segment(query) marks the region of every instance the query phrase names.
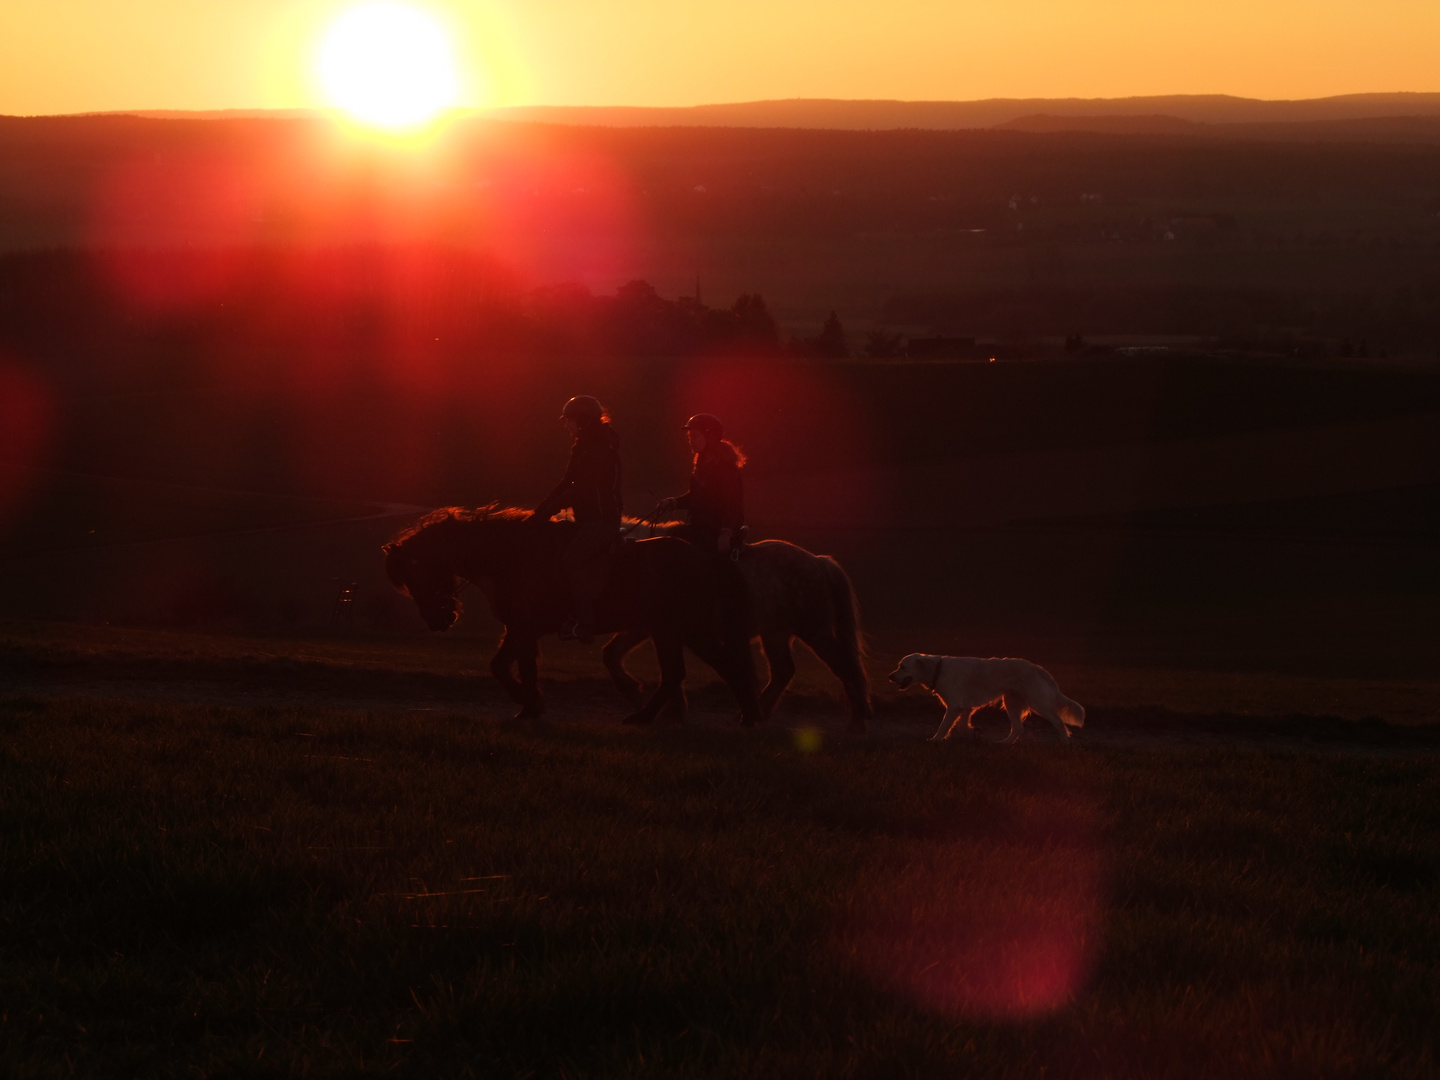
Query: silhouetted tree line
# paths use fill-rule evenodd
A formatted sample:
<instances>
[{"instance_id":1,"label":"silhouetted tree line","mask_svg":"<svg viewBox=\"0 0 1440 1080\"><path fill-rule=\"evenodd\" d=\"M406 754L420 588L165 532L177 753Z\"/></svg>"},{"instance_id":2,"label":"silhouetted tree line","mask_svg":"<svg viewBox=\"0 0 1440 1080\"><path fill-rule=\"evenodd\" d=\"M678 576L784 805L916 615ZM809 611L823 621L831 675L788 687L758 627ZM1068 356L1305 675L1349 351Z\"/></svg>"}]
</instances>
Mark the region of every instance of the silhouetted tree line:
<instances>
[{"instance_id":1,"label":"silhouetted tree line","mask_svg":"<svg viewBox=\"0 0 1440 1080\"><path fill-rule=\"evenodd\" d=\"M619 287L614 296L597 296L580 286L568 285L539 289L526 300L526 315L533 334L529 346L540 351L589 355L683 356L722 351L773 353L780 347L779 328L760 293L743 294L726 308L710 308L696 297L684 296L667 301L647 282L637 279Z\"/></svg>"},{"instance_id":2,"label":"silhouetted tree line","mask_svg":"<svg viewBox=\"0 0 1440 1080\"><path fill-rule=\"evenodd\" d=\"M1083 335L1146 334L1198 335L1224 347L1250 346L1263 351L1343 354L1342 339L1367 340L1373 348L1434 350L1440 343L1440 291L1416 289L1314 289L1314 290L1191 287L1033 288L896 295L883 306L880 320L889 325L929 325L944 332L1013 341L1039 337L1079 338ZM865 351L872 356L896 355L902 350L892 337L881 331L871 335Z\"/></svg>"},{"instance_id":3,"label":"silhouetted tree line","mask_svg":"<svg viewBox=\"0 0 1440 1080\"><path fill-rule=\"evenodd\" d=\"M854 343L834 310L813 335L785 339L762 294L746 292L727 305L711 307L695 296L663 297L647 281L632 281L606 296L574 284L528 288L484 255L444 248L371 246L327 249L44 251L0 255L0 343L59 366L103 351L112 365L170 363L168 374L180 378L193 360L226 348L336 350L378 364L400 355L435 357L451 371L488 356L682 357L714 354L889 358L926 349L934 356L1025 355L1024 343L1039 338L1153 333L1202 336L1222 347L1306 355L1362 355L1434 350L1440 341L1440 292L1420 288L1282 289L1190 286L1075 288L1053 285L1041 274L1025 287L895 295L882 307L878 328ZM978 350L976 338L995 343Z\"/></svg>"},{"instance_id":4,"label":"silhouetted tree line","mask_svg":"<svg viewBox=\"0 0 1440 1080\"><path fill-rule=\"evenodd\" d=\"M787 350L774 317L760 293L744 293L726 307L711 307L691 295L668 300L646 281L632 281L606 296L574 284L525 289L483 256L432 248L359 248L322 251L49 251L0 256L0 343L58 360L102 347L110 354L168 346L171 352L241 344L338 348L362 355L411 351L473 355L688 356L713 353L768 354ZM844 334L834 313L817 339L787 346L791 351L844 355Z\"/></svg>"}]
</instances>

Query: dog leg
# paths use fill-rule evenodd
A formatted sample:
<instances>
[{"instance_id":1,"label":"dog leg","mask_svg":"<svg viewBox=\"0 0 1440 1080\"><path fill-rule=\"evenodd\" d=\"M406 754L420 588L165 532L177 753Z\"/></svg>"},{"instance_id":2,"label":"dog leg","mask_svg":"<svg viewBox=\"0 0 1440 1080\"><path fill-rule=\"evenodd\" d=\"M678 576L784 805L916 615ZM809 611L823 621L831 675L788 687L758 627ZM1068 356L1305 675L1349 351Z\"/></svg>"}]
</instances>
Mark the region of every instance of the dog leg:
<instances>
[{"instance_id":1,"label":"dog leg","mask_svg":"<svg viewBox=\"0 0 1440 1080\"><path fill-rule=\"evenodd\" d=\"M935 734L931 737L931 741L948 739L964 713L960 708L947 705L940 724Z\"/></svg>"},{"instance_id":2,"label":"dog leg","mask_svg":"<svg viewBox=\"0 0 1440 1080\"><path fill-rule=\"evenodd\" d=\"M1050 722L1062 740L1068 743L1072 737L1071 733L1068 728L1060 717L1058 710L1046 710L1038 714Z\"/></svg>"},{"instance_id":3,"label":"dog leg","mask_svg":"<svg viewBox=\"0 0 1440 1080\"><path fill-rule=\"evenodd\" d=\"M1005 709L1011 725L1009 733L1000 740L1004 744L1009 745L1019 740L1023 729L1023 721L1026 711L1025 707L1017 702L1013 704L1007 697L1005 701Z\"/></svg>"}]
</instances>

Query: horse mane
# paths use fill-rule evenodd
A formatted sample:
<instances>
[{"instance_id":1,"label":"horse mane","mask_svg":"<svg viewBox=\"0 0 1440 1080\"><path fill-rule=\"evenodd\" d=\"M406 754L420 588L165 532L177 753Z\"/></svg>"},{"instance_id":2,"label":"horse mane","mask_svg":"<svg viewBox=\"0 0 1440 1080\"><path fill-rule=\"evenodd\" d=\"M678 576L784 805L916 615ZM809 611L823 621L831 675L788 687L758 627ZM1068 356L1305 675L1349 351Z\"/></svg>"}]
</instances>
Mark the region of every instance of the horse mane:
<instances>
[{"instance_id":1,"label":"horse mane","mask_svg":"<svg viewBox=\"0 0 1440 1080\"><path fill-rule=\"evenodd\" d=\"M530 524L532 514L529 510L492 503L474 508L451 506L434 509L403 528L382 548L386 556L386 574L397 588L406 591L406 566L412 560L423 560L433 568L463 575L470 557L483 547L493 552L505 552L509 558L549 548L557 550L574 526L573 522L553 521Z\"/></svg>"},{"instance_id":2,"label":"horse mane","mask_svg":"<svg viewBox=\"0 0 1440 1080\"><path fill-rule=\"evenodd\" d=\"M530 512L522 508L501 505L496 501L477 508L467 508L455 506L438 508L427 513L419 519L403 528L391 539L390 544L397 547L403 545L422 534L438 527L443 527L447 522L470 523L483 521L516 524L524 522L530 517Z\"/></svg>"},{"instance_id":3,"label":"horse mane","mask_svg":"<svg viewBox=\"0 0 1440 1080\"><path fill-rule=\"evenodd\" d=\"M629 538L638 540L670 535L675 529L683 527L685 523L679 520L655 520L624 515L621 520L622 532Z\"/></svg>"}]
</instances>

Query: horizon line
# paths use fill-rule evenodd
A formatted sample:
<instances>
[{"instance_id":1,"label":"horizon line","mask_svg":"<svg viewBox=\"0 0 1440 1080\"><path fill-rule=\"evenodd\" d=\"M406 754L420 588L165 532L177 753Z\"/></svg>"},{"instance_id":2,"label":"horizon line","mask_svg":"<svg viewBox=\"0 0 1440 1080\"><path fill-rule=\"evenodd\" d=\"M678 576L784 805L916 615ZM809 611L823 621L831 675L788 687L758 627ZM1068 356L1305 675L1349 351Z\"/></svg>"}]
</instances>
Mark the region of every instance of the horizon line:
<instances>
[{"instance_id":1,"label":"horizon line","mask_svg":"<svg viewBox=\"0 0 1440 1080\"><path fill-rule=\"evenodd\" d=\"M678 112L773 105L805 104L923 106L1020 104L1027 103L1112 103L1150 101L1221 101L1279 105L1403 98L1433 98L1440 102L1440 90L1401 90L1393 91L1366 91L1308 97L1262 98L1222 92L1136 94L1112 96L1061 95L1039 96L997 96L978 98L915 98L800 96L707 102L686 105L537 103L481 106L462 105L443 110L453 115L480 115L537 110ZM326 106L235 106L188 108L138 106L109 109L92 109L58 113L0 113L1 117L25 119L98 117L106 116L180 117L234 117L289 116L299 118L321 118L342 113L338 108Z\"/></svg>"}]
</instances>

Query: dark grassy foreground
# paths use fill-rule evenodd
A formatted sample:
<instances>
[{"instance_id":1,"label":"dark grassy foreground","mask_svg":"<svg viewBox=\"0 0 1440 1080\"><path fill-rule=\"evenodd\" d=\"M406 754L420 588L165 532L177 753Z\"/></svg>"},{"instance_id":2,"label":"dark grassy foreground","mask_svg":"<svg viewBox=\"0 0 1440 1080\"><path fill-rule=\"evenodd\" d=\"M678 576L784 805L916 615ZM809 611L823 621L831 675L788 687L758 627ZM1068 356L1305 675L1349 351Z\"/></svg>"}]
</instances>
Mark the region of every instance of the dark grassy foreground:
<instances>
[{"instance_id":1,"label":"dark grassy foreground","mask_svg":"<svg viewBox=\"0 0 1440 1080\"><path fill-rule=\"evenodd\" d=\"M1015 748L883 738L806 747L791 733L684 728L642 732L580 722L511 730L442 712L351 712L12 698L0 703L4 945L0 967L0 1070L10 1076L412 1075L417 1076L1418 1076L1434 1074L1440 1019L1440 759L1425 751L1067 750L1038 739Z\"/></svg>"}]
</instances>

